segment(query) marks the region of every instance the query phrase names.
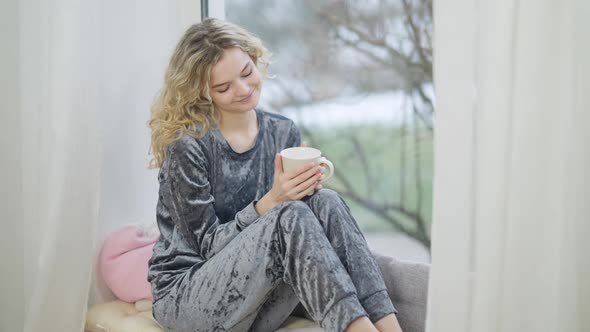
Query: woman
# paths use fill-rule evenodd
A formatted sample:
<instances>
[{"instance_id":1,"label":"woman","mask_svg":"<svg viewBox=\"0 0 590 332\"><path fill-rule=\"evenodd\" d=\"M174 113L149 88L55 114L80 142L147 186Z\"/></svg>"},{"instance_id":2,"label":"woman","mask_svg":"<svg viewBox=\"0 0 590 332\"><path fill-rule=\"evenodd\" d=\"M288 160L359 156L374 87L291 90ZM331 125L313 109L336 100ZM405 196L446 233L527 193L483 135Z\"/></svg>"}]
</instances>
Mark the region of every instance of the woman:
<instances>
[{"instance_id":1,"label":"woman","mask_svg":"<svg viewBox=\"0 0 590 332\"><path fill-rule=\"evenodd\" d=\"M154 104L150 121L154 167L160 167L159 178L160 185L157 218L161 234L151 258L148 278L152 285L154 316L167 331L275 331L300 302L312 318L328 331L401 331L379 270L356 223L344 201L335 192L320 188L322 172L319 166L307 165L293 172L283 172L279 150L300 145L300 132L291 120L255 108L259 100L262 82L259 66L264 70L268 67L268 52L259 40L238 26L214 19L208 19L189 28L177 46L166 73L164 88Z\"/></svg>"}]
</instances>

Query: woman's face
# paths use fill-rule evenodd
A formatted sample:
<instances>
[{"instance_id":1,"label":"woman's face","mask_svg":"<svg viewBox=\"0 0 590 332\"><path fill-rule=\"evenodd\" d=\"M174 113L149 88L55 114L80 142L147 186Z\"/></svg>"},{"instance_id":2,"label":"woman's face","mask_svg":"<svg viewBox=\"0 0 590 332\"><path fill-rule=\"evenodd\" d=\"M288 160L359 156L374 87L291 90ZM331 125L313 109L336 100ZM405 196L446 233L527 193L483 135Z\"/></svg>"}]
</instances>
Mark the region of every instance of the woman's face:
<instances>
[{"instance_id":1,"label":"woman's face","mask_svg":"<svg viewBox=\"0 0 590 332\"><path fill-rule=\"evenodd\" d=\"M210 95L216 108L221 112L234 113L242 113L252 110L258 103L260 97L261 87L261 79L260 74L254 63L248 54L238 48L225 49L222 58L218 63L213 66L211 74L210 89Z\"/></svg>"}]
</instances>

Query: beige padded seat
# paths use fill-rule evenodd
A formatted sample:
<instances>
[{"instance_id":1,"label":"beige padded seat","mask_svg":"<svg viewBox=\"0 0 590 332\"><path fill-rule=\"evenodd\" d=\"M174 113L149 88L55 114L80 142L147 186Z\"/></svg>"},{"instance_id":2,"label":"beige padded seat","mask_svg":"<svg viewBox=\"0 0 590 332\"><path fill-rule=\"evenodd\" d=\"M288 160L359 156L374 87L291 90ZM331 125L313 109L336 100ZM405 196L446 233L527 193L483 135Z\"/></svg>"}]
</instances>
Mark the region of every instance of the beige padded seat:
<instances>
[{"instance_id":1,"label":"beige padded seat","mask_svg":"<svg viewBox=\"0 0 590 332\"><path fill-rule=\"evenodd\" d=\"M397 317L404 332L423 332L425 328L429 270L429 265L421 263L398 260L392 257L374 254L384 278L387 289L393 303L399 312ZM143 300L133 304L120 301L114 301L92 306L87 313L86 326L86 332L164 332L152 316L151 309L152 301ZM275 332L324 332L315 322L298 317L292 316Z\"/></svg>"},{"instance_id":2,"label":"beige padded seat","mask_svg":"<svg viewBox=\"0 0 590 332\"><path fill-rule=\"evenodd\" d=\"M151 301L139 301L133 304L118 300L95 305L88 310L85 328L85 332L165 332L154 319L151 312ZM322 332L325 331L312 321L302 318L291 316L276 332Z\"/></svg>"}]
</instances>

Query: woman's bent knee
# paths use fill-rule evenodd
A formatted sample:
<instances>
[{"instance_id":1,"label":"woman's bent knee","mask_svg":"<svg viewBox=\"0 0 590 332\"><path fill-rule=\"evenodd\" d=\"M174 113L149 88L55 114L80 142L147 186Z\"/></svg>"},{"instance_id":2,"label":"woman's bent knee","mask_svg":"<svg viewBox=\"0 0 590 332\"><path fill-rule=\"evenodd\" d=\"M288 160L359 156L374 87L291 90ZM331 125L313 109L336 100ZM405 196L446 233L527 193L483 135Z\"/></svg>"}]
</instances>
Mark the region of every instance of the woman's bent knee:
<instances>
[{"instance_id":1,"label":"woman's bent knee","mask_svg":"<svg viewBox=\"0 0 590 332\"><path fill-rule=\"evenodd\" d=\"M348 207L338 192L330 189L321 189L312 195L307 202L312 208L313 211L317 212L326 207L330 208L337 207Z\"/></svg>"},{"instance_id":2,"label":"woman's bent knee","mask_svg":"<svg viewBox=\"0 0 590 332\"><path fill-rule=\"evenodd\" d=\"M277 206L278 209L283 211L286 210L299 210L299 211L308 209L307 205L300 200L288 200L281 203Z\"/></svg>"},{"instance_id":3,"label":"woman's bent knee","mask_svg":"<svg viewBox=\"0 0 590 332\"><path fill-rule=\"evenodd\" d=\"M318 191L310 198L312 199L325 200L341 202L342 200L341 196L335 191L334 190L325 188Z\"/></svg>"},{"instance_id":4,"label":"woman's bent knee","mask_svg":"<svg viewBox=\"0 0 590 332\"><path fill-rule=\"evenodd\" d=\"M308 205L298 199L293 201L286 201L282 203L277 207L278 211L278 215L276 221L282 226L287 229L291 229L302 223L307 225L307 227L315 227L312 225L317 223L317 220L314 214ZM308 225L313 224L310 226Z\"/></svg>"},{"instance_id":5,"label":"woman's bent knee","mask_svg":"<svg viewBox=\"0 0 590 332\"><path fill-rule=\"evenodd\" d=\"M309 206L303 202L299 200L288 200L290 201L285 201L278 205L275 209L277 209L278 217L279 220L284 219L293 219L292 216L297 216L298 219L313 216L313 213Z\"/></svg>"}]
</instances>

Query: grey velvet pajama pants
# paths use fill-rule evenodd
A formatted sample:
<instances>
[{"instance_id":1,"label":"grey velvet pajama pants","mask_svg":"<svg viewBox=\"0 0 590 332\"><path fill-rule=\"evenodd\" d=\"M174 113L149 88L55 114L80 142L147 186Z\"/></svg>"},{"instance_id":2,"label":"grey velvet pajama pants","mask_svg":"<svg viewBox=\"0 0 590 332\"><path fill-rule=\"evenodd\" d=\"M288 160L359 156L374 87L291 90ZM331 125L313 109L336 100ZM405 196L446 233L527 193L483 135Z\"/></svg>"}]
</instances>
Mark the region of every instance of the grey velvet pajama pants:
<instances>
[{"instance_id":1,"label":"grey velvet pajama pants","mask_svg":"<svg viewBox=\"0 0 590 332\"><path fill-rule=\"evenodd\" d=\"M179 332L210 331L248 331L263 332L276 330L301 302L307 313L327 331L344 331L352 321L362 316L367 316L374 322L387 315L396 312L388 296L381 273L358 227L347 206L335 191L323 189L303 201L290 201L282 203L248 226L220 252L195 271L190 270L169 294L154 304L154 315L167 331Z\"/></svg>"}]
</instances>

